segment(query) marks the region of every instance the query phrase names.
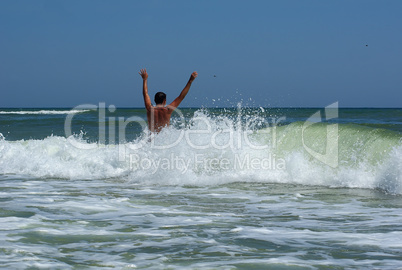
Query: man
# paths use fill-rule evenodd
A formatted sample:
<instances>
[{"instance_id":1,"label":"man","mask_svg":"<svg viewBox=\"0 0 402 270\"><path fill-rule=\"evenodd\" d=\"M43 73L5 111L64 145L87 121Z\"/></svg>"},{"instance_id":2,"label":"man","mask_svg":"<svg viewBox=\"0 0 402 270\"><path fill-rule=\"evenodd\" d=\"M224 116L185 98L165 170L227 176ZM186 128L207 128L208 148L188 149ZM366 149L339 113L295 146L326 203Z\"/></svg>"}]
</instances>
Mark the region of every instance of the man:
<instances>
[{"instance_id":1,"label":"man","mask_svg":"<svg viewBox=\"0 0 402 270\"><path fill-rule=\"evenodd\" d=\"M194 79L198 76L197 72L192 73L189 80L184 88L178 97L170 104L166 106L166 94L162 92L156 93L154 100L157 106L152 106L150 98L148 94L148 88L147 83L148 75L146 69L141 69L139 73L143 80L143 94L145 106L147 112L147 116L149 128L150 132L160 132L163 127L169 126L170 122L170 117L173 112L179 105L185 97L189 90Z\"/></svg>"}]
</instances>

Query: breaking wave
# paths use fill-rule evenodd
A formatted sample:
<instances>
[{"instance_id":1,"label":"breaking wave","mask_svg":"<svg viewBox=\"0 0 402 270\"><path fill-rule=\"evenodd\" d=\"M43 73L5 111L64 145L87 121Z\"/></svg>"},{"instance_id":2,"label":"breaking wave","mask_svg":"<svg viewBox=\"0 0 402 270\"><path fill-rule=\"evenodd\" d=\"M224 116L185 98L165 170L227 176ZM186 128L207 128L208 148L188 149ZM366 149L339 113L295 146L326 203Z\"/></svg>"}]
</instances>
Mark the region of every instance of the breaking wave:
<instances>
[{"instance_id":1,"label":"breaking wave","mask_svg":"<svg viewBox=\"0 0 402 270\"><path fill-rule=\"evenodd\" d=\"M144 134L134 141L117 144L102 145L88 142L78 135L68 137L50 136L42 140L8 141L0 135L0 175L22 175L38 178L89 179L116 179L134 183L143 183L161 185L217 185L235 182L285 183L334 187L378 189L391 194L402 194L402 146L400 133L382 129L376 129L350 124L337 124L336 151L331 154L336 160L330 164L323 158L328 150L328 133L332 124L318 123L306 127L303 122L295 122L287 125L257 129L240 125L234 120L223 117L214 117L198 110L185 126L178 127L173 125L151 139Z\"/></svg>"},{"instance_id":2,"label":"breaking wave","mask_svg":"<svg viewBox=\"0 0 402 270\"><path fill-rule=\"evenodd\" d=\"M37 111L0 111L0 114L5 114L10 115L8 114L15 115L26 115L24 114L31 115L39 114L44 115L65 114L71 114L82 113L90 111L91 110L39 110Z\"/></svg>"}]
</instances>

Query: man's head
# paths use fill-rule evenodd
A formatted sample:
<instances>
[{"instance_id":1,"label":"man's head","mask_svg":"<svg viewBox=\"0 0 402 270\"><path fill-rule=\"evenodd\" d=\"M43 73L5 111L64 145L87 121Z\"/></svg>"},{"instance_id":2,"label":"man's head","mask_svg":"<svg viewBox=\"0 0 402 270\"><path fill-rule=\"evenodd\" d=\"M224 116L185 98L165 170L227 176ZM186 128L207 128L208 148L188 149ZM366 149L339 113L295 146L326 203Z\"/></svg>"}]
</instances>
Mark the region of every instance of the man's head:
<instances>
[{"instance_id":1,"label":"man's head","mask_svg":"<svg viewBox=\"0 0 402 270\"><path fill-rule=\"evenodd\" d=\"M155 100L156 105L158 105L163 104L166 100L166 94L162 92L157 92L155 95L154 102Z\"/></svg>"}]
</instances>

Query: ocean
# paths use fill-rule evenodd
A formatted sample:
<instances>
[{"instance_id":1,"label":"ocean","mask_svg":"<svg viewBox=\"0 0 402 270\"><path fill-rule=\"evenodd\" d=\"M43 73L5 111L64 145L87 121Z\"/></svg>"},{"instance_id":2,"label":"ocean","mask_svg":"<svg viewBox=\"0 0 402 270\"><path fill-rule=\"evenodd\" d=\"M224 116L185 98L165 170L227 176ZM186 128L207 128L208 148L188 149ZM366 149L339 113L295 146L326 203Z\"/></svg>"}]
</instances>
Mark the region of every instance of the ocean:
<instances>
[{"instance_id":1,"label":"ocean","mask_svg":"<svg viewBox=\"0 0 402 270\"><path fill-rule=\"evenodd\" d=\"M5 269L402 269L402 109L340 108L335 104L326 108L250 108L239 106L232 108L184 108L174 113L170 126L157 135L148 134L145 109L139 108L118 108L101 103L70 108L0 108L0 268Z\"/></svg>"}]
</instances>

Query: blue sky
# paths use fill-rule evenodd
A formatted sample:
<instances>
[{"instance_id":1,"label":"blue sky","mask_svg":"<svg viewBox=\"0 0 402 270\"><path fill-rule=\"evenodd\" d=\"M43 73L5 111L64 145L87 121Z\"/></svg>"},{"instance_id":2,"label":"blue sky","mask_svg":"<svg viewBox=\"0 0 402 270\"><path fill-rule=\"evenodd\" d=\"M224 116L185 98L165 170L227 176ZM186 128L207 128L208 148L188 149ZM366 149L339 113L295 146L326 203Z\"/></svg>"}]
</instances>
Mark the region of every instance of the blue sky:
<instances>
[{"instance_id":1,"label":"blue sky","mask_svg":"<svg viewBox=\"0 0 402 270\"><path fill-rule=\"evenodd\" d=\"M121 107L142 107L141 79L138 74L139 68L147 68L149 75L149 86L151 97L157 91L166 91L169 103L180 93L192 71L197 70L199 75L181 106L235 106L239 102L249 106L323 107L336 101L343 107L402 107L402 1L371 1L367 0L341 1L236 1L113 1L1 0L0 5L0 107L73 107L85 103L96 104L103 102Z\"/></svg>"}]
</instances>

